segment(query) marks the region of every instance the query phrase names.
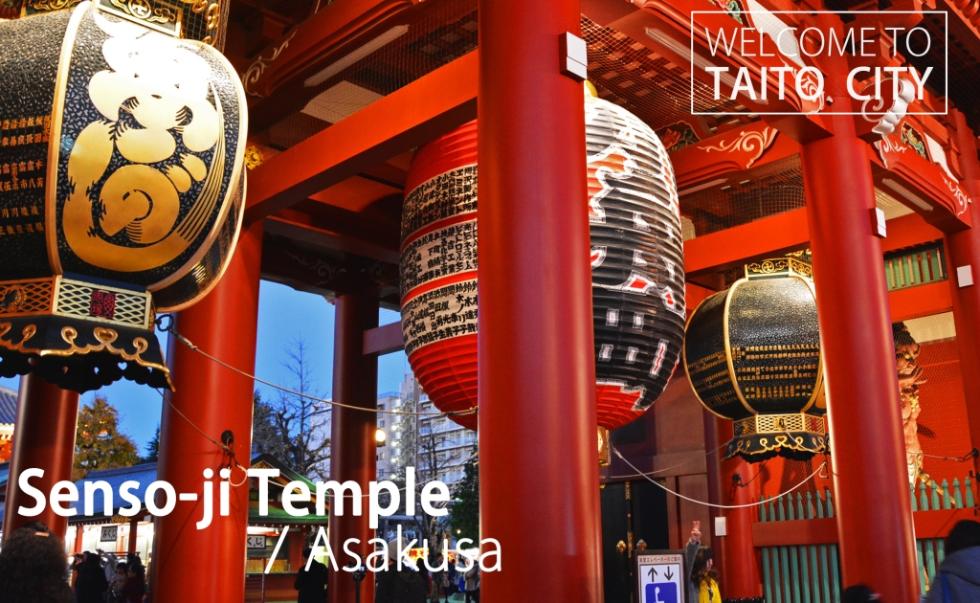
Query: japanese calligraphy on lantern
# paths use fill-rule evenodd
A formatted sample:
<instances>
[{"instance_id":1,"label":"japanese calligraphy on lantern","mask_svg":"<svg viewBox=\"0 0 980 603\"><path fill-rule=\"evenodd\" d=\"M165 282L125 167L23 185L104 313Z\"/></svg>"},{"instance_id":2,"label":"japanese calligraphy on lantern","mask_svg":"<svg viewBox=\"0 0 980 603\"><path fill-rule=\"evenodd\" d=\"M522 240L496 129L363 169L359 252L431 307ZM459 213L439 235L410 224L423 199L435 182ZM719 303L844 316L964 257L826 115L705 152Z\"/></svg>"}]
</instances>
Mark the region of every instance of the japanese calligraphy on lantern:
<instances>
[{"instance_id":1,"label":"japanese calligraphy on lantern","mask_svg":"<svg viewBox=\"0 0 980 603\"><path fill-rule=\"evenodd\" d=\"M477 225L475 220L450 225L444 228L428 232L415 239L402 250L401 279L404 287L411 289L431 280L477 269Z\"/></svg>"},{"instance_id":2,"label":"japanese calligraphy on lantern","mask_svg":"<svg viewBox=\"0 0 980 603\"><path fill-rule=\"evenodd\" d=\"M406 337L406 354L410 355L419 348L429 344L477 332L477 281L469 280L433 290L416 297L402 307L402 327Z\"/></svg>"}]
</instances>

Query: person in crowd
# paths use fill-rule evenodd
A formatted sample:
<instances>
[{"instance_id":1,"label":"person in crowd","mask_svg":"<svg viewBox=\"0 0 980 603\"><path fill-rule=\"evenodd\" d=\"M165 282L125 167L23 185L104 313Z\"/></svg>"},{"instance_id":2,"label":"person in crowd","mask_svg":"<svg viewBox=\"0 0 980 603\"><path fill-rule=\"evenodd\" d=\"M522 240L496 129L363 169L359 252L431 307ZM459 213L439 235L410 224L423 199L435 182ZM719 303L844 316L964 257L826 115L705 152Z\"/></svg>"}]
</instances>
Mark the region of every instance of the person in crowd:
<instances>
[{"instance_id":1,"label":"person in crowd","mask_svg":"<svg viewBox=\"0 0 980 603\"><path fill-rule=\"evenodd\" d=\"M432 603L440 603L444 597L448 599L449 582L448 577L448 567L447 570L438 569L430 574L430 592L429 596ZM441 554L436 556L432 565L436 568L441 568L443 564L443 557Z\"/></svg>"},{"instance_id":2,"label":"person in crowd","mask_svg":"<svg viewBox=\"0 0 980 603\"><path fill-rule=\"evenodd\" d=\"M462 554L457 554L453 562L456 585L456 591L460 593L465 593L465 573L464 568L466 567L464 563L465 558Z\"/></svg>"},{"instance_id":3,"label":"person in crowd","mask_svg":"<svg viewBox=\"0 0 980 603\"><path fill-rule=\"evenodd\" d=\"M33 524L13 531L5 540L0 556L0 600L4 603L72 603L73 599L71 591L65 579L66 559L63 542L48 531L47 527L41 524Z\"/></svg>"},{"instance_id":4,"label":"person in crowd","mask_svg":"<svg viewBox=\"0 0 980 603\"><path fill-rule=\"evenodd\" d=\"M722 603L719 586L717 581L718 577L717 571L713 569L713 555L711 547L700 547L696 553L692 567L691 576L692 589L697 595L697 603Z\"/></svg>"},{"instance_id":5,"label":"person in crowd","mask_svg":"<svg viewBox=\"0 0 980 603\"><path fill-rule=\"evenodd\" d=\"M327 584L328 574L326 566L314 558L309 563L309 570L305 564L300 568L293 587L298 591L298 603L324 603ZM308 561L313 552L311 548L305 548L303 556Z\"/></svg>"},{"instance_id":6,"label":"person in crowd","mask_svg":"<svg viewBox=\"0 0 980 603\"><path fill-rule=\"evenodd\" d=\"M375 603L425 603L428 590L425 579L420 571L413 570L407 562L403 561L400 569L397 558L398 552L398 543L394 541L388 544L388 553L389 557L386 569L376 573Z\"/></svg>"},{"instance_id":7,"label":"person in crowd","mask_svg":"<svg viewBox=\"0 0 980 603\"><path fill-rule=\"evenodd\" d=\"M479 603L480 579L480 571L477 559L472 559L472 566L465 574L465 603Z\"/></svg>"},{"instance_id":8,"label":"person in crowd","mask_svg":"<svg viewBox=\"0 0 980 603\"><path fill-rule=\"evenodd\" d=\"M980 601L980 523L973 520L960 520L951 530L945 542L945 557L933 581L927 599L927 603L974 603Z\"/></svg>"},{"instance_id":9,"label":"person in crowd","mask_svg":"<svg viewBox=\"0 0 980 603\"><path fill-rule=\"evenodd\" d=\"M113 579L115 578L117 566L119 561L115 553L107 553L101 549L97 549L96 552L98 556L106 578L107 582L111 586Z\"/></svg>"},{"instance_id":10,"label":"person in crowd","mask_svg":"<svg viewBox=\"0 0 980 603\"><path fill-rule=\"evenodd\" d=\"M846 588L842 594L841 603L871 603L880 601L880 595L865 584L858 584Z\"/></svg>"},{"instance_id":11,"label":"person in crowd","mask_svg":"<svg viewBox=\"0 0 980 603\"><path fill-rule=\"evenodd\" d=\"M122 601L126 603L142 603L146 592L146 584L145 571L141 563L129 563L127 566L127 574L122 593L123 597Z\"/></svg>"},{"instance_id":12,"label":"person in crowd","mask_svg":"<svg viewBox=\"0 0 980 603\"><path fill-rule=\"evenodd\" d=\"M124 590L128 576L127 565L125 562L117 562L114 573L112 577L109 581L109 600L113 603L120 603L124 601Z\"/></svg>"},{"instance_id":13,"label":"person in crowd","mask_svg":"<svg viewBox=\"0 0 980 603\"><path fill-rule=\"evenodd\" d=\"M75 553L71 558L70 564L68 568L69 578L69 583L73 592L77 580L78 570L84 560L84 555L81 553Z\"/></svg>"},{"instance_id":14,"label":"person in crowd","mask_svg":"<svg viewBox=\"0 0 980 603\"><path fill-rule=\"evenodd\" d=\"M685 552L685 559L688 570L687 598L688 603L722 603L718 581L718 575L713 566L713 556L711 548L701 546L701 540L700 521L694 521Z\"/></svg>"},{"instance_id":15,"label":"person in crowd","mask_svg":"<svg viewBox=\"0 0 980 603\"><path fill-rule=\"evenodd\" d=\"M449 603L450 598L458 591L457 583L458 579L458 576L456 564L456 560L451 558L451 561L448 565L446 573L446 586L444 591L445 603Z\"/></svg>"},{"instance_id":16,"label":"person in crowd","mask_svg":"<svg viewBox=\"0 0 980 603\"><path fill-rule=\"evenodd\" d=\"M425 599L427 602L432 600L434 589L434 581L432 576L426 567L422 557L416 560L416 569L424 586L425 595Z\"/></svg>"},{"instance_id":17,"label":"person in crowd","mask_svg":"<svg viewBox=\"0 0 980 603\"><path fill-rule=\"evenodd\" d=\"M98 555L87 550L83 555L83 560L77 567L77 578L75 586L76 603L103 603L108 589L108 583Z\"/></svg>"}]
</instances>

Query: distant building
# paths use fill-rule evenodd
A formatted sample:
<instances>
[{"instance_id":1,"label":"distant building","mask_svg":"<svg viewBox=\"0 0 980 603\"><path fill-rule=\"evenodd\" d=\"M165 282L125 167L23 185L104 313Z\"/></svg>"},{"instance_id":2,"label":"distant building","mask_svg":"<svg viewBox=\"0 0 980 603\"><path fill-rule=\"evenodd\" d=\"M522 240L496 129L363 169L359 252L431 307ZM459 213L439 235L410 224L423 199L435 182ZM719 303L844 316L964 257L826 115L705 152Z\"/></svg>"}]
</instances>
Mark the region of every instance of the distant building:
<instances>
[{"instance_id":1,"label":"distant building","mask_svg":"<svg viewBox=\"0 0 980 603\"><path fill-rule=\"evenodd\" d=\"M385 443L377 447L377 479L389 479L395 475L397 463L396 452L402 443L400 437L398 442L399 446L395 446L396 433L393 429L396 423L396 416L382 412L377 415L377 428L385 432L386 439ZM397 409L401 407L401 395L396 392L386 392L379 395L377 400L378 410L384 410Z\"/></svg>"},{"instance_id":2,"label":"distant building","mask_svg":"<svg viewBox=\"0 0 980 603\"><path fill-rule=\"evenodd\" d=\"M378 479L389 479L403 475L405 466L415 466L421 479L429 480L438 479L452 487L464 478L464 465L476 451L476 433L458 425L444 416L436 416L440 412L419 386L413 375L408 374L402 382L401 391L384 393L378 397L378 409L403 411L407 414L379 413L378 426L386 432L386 444L378 448Z\"/></svg>"}]
</instances>

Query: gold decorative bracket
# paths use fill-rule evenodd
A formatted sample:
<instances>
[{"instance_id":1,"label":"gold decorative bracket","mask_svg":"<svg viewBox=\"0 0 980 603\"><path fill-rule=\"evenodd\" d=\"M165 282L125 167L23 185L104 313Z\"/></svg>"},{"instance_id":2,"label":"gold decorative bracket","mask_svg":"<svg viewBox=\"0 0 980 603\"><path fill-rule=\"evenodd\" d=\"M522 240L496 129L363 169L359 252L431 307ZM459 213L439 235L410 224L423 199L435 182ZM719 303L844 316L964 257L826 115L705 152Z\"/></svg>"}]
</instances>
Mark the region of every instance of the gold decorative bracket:
<instances>
[{"instance_id":1,"label":"gold decorative bracket","mask_svg":"<svg viewBox=\"0 0 980 603\"><path fill-rule=\"evenodd\" d=\"M96 6L99 10L144 26L158 32L175 37L181 37L181 32L183 10L178 6L170 3L156 0L107 0L98 0Z\"/></svg>"},{"instance_id":2,"label":"gold decorative bracket","mask_svg":"<svg viewBox=\"0 0 980 603\"><path fill-rule=\"evenodd\" d=\"M114 326L139 328L148 330L152 329L155 315L151 297L149 293L96 284L56 276L52 277L0 282L0 319L50 315L82 319Z\"/></svg>"},{"instance_id":3,"label":"gold decorative bracket","mask_svg":"<svg viewBox=\"0 0 980 603\"><path fill-rule=\"evenodd\" d=\"M760 434L781 434L801 432L826 435L826 424L823 417L804 413L785 413L783 414L762 414L739 420L735 422L734 429L736 437Z\"/></svg>"}]
</instances>

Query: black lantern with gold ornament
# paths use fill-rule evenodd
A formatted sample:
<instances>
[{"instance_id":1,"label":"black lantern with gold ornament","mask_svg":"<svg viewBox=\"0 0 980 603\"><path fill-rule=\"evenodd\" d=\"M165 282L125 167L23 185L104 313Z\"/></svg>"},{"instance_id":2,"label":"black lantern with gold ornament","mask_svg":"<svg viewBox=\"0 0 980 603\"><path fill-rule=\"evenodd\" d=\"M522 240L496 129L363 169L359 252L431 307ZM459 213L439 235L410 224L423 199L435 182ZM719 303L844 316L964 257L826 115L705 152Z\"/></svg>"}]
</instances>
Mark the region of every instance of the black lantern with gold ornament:
<instances>
[{"instance_id":1,"label":"black lantern with gold ornament","mask_svg":"<svg viewBox=\"0 0 980 603\"><path fill-rule=\"evenodd\" d=\"M827 450L821 350L811 265L798 257L785 257L746 265L745 277L735 282L729 289L710 296L695 309L687 323L683 355L685 369L699 401L712 413L734 421L734 437L728 448L728 456L740 455L753 463L777 455L798 459L805 459Z\"/></svg>"},{"instance_id":2,"label":"black lantern with gold ornament","mask_svg":"<svg viewBox=\"0 0 980 603\"><path fill-rule=\"evenodd\" d=\"M158 22L84 1L73 8L0 23L0 40L17 51L0 54L0 217L0 376L35 373L62 387L84 392L123 378L157 387L171 383L153 328L156 310L180 310L205 295L221 276L237 238L243 209L243 160L246 132L246 104L235 70L219 51L197 40L179 39Z\"/></svg>"}]
</instances>

